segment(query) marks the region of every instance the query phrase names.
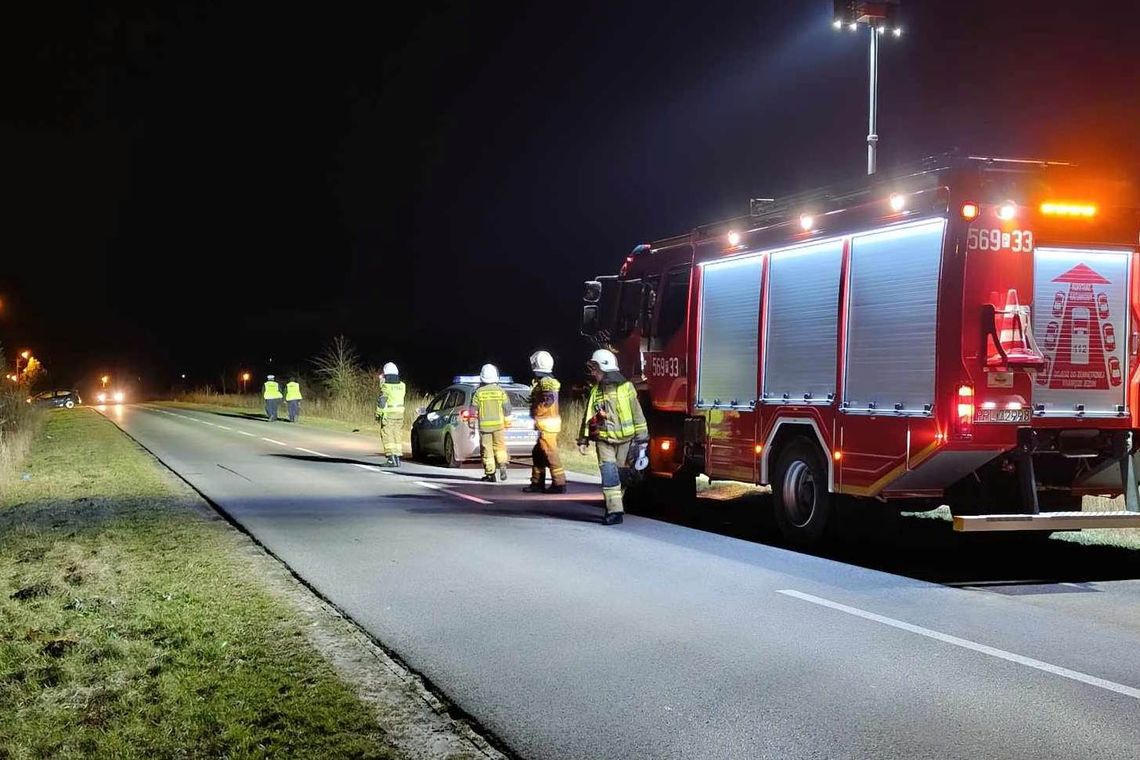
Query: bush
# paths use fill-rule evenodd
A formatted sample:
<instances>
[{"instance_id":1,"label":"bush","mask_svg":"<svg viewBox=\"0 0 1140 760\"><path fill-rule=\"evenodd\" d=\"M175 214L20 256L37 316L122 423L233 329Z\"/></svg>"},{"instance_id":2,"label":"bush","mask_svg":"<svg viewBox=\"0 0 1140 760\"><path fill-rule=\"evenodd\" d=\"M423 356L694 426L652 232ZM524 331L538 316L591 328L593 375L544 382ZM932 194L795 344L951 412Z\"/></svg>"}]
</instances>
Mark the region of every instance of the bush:
<instances>
[{"instance_id":1,"label":"bush","mask_svg":"<svg viewBox=\"0 0 1140 760\"><path fill-rule=\"evenodd\" d=\"M31 405L27 403L23 388L9 388L0 391L0 490L6 490L12 481L18 468L29 448L43 416Z\"/></svg>"}]
</instances>

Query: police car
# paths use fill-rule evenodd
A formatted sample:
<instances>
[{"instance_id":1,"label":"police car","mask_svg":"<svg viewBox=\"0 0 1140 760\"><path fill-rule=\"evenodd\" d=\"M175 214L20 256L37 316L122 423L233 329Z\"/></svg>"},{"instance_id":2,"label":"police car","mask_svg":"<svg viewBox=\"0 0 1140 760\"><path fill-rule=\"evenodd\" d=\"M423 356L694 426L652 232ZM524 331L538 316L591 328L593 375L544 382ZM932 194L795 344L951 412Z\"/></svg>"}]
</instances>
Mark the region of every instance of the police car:
<instances>
[{"instance_id":1,"label":"police car","mask_svg":"<svg viewBox=\"0 0 1140 760\"><path fill-rule=\"evenodd\" d=\"M477 409L472 405L472 396L479 385L479 376L456 376L452 384L436 394L426 408L419 409L410 431L412 460L422 461L432 457L440 457L449 467L459 467L465 460L479 457L481 453L479 438ZM500 376L499 386L507 393L512 412L506 434L508 452L511 457L530 455L538 436L533 419L530 415L530 388L512 381L512 377Z\"/></svg>"}]
</instances>

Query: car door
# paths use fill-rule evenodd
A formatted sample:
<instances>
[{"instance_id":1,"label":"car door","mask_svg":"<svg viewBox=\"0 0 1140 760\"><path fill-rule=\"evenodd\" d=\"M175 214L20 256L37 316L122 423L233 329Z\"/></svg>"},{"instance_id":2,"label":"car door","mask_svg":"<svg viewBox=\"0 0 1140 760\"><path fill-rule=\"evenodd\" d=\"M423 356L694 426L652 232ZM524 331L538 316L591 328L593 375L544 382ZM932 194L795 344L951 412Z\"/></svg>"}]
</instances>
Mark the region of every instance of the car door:
<instances>
[{"instance_id":1,"label":"car door","mask_svg":"<svg viewBox=\"0 0 1140 760\"><path fill-rule=\"evenodd\" d=\"M425 413L419 429L420 444L425 450L429 450L433 453L440 453L442 444L442 432L445 422L442 410L450 392L445 390L435 396L425 409Z\"/></svg>"}]
</instances>

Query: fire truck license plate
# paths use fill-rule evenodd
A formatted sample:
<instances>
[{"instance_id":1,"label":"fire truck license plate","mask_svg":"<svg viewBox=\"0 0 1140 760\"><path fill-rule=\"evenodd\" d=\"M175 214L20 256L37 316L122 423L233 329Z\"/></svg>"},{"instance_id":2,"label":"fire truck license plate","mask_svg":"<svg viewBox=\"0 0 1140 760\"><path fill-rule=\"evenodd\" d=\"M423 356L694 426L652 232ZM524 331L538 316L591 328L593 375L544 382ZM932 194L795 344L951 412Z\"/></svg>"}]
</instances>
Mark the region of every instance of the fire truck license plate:
<instances>
[{"instance_id":1,"label":"fire truck license plate","mask_svg":"<svg viewBox=\"0 0 1140 760\"><path fill-rule=\"evenodd\" d=\"M1027 408L1020 409L979 409L976 414L974 421L980 423L992 422L999 423L1027 423L1031 421L1031 410Z\"/></svg>"}]
</instances>

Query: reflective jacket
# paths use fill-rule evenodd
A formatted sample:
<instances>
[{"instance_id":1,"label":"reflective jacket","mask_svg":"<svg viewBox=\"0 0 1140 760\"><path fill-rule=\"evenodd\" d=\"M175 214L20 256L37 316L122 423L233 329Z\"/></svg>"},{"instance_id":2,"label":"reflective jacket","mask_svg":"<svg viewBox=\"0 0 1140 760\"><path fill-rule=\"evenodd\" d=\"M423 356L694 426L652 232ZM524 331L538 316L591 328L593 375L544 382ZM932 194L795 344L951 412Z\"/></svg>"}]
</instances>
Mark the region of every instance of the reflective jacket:
<instances>
[{"instance_id":1,"label":"reflective jacket","mask_svg":"<svg viewBox=\"0 0 1140 760\"><path fill-rule=\"evenodd\" d=\"M598 440L613 443L620 443L635 439L641 441L648 440L648 430L645 416L638 400L636 390L632 383L619 376L620 382L605 380L591 387L583 420L579 433L579 441Z\"/></svg>"},{"instance_id":2,"label":"reflective jacket","mask_svg":"<svg viewBox=\"0 0 1140 760\"><path fill-rule=\"evenodd\" d=\"M266 400L277 399L281 399L282 396L279 385L275 380L269 380L264 383L263 398Z\"/></svg>"},{"instance_id":3,"label":"reflective jacket","mask_svg":"<svg viewBox=\"0 0 1140 760\"><path fill-rule=\"evenodd\" d=\"M530 392L530 413L535 422L536 427L539 431L549 433L558 433L561 429L561 417L559 407L560 382L552 376L543 376L535 379L532 384Z\"/></svg>"},{"instance_id":4,"label":"reflective jacket","mask_svg":"<svg viewBox=\"0 0 1140 760\"><path fill-rule=\"evenodd\" d=\"M290 401L298 401L302 400L302 396L299 383L294 381L291 381L286 384L285 400Z\"/></svg>"},{"instance_id":5,"label":"reflective jacket","mask_svg":"<svg viewBox=\"0 0 1140 760\"><path fill-rule=\"evenodd\" d=\"M512 412L507 393L498 384L486 384L479 387L472 396L472 402L476 407L478 415L480 432L493 432L504 429L507 425L506 421Z\"/></svg>"},{"instance_id":6,"label":"reflective jacket","mask_svg":"<svg viewBox=\"0 0 1140 760\"><path fill-rule=\"evenodd\" d=\"M404 404L406 392L406 385L401 381L393 383L385 381L380 385L380 394L377 400L376 411L376 418L385 420L404 419Z\"/></svg>"}]
</instances>

